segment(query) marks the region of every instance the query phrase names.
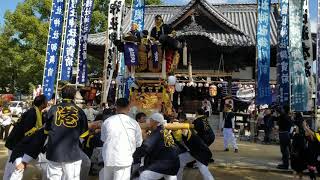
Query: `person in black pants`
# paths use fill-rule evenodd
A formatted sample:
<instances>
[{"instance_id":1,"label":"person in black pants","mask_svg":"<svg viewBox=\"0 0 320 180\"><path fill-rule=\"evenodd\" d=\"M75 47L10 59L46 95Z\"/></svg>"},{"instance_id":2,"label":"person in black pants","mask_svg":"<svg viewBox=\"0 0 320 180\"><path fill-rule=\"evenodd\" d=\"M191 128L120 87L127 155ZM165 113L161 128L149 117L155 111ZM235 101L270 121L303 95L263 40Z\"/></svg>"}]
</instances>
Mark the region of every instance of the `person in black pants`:
<instances>
[{"instance_id":1,"label":"person in black pants","mask_svg":"<svg viewBox=\"0 0 320 180\"><path fill-rule=\"evenodd\" d=\"M270 109L268 109L265 111L265 115L263 120L264 120L265 129L264 130L265 132L264 143L270 143L271 141L271 136L270 138L272 130L272 129L274 126L272 113Z\"/></svg>"},{"instance_id":2,"label":"person in black pants","mask_svg":"<svg viewBox=\"0 0 320 180\"><path fill-rule=\"evenodd\" d=\"M280 148L282 155L282 164L280 164L276 167L279 169L288 169L289 163L289 156L290 138L290 130L292 126L292 123L291 118L289 115L289 106L285 106L284 105L283 110L278 110L280 111L280 115L278 118L279 134L280 144Z\"/></svg>"}]
</instances>

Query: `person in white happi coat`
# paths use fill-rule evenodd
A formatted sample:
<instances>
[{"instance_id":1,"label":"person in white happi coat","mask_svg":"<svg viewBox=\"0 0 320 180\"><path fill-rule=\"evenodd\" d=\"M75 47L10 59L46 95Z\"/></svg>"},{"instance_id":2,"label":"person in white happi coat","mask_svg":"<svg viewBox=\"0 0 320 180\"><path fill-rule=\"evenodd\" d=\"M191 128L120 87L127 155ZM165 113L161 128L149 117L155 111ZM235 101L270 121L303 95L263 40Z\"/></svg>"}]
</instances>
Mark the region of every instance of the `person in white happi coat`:
<instances>
[{"instance_id":1,"label":"person in white happi coat","mask_svg":"<svg viewBox=\"0 0 320 180\"><path fill-rule=\"evenodd\" d=\"M230 104L226 104L225 107L225 112L224 117L222 123L223 130L224 144L224 149L225 151L229 151L229 150L228 146L230 142L231 143L234 149L234 152L238 153L238 147L236 141L235 134L234 136L235 122L235 117L233 112L232 111L232 107Z\"/></svg>"},{"instance_id":2,"label":"person in white happi coat","mask_svg":"<svg viewBox=\"0 0 320 180\"><path fill-rule=\"evenodd\" d=\"M133 119L127 115L129 111L129 104L128 100L124 98L119 98L116 103L116 108L117 114L112 116L105 120L102 126L101 133L101 139L104 143L103 145L102 154L104 162L104 168L100 171L99 175L99 179L108 180L129 180L131 172L131 166L133 162L133 158L132 156L135 151L137 147L141 146L142 142L142 136L140 127L137 121Z\"/></svg>"}]
</instances>

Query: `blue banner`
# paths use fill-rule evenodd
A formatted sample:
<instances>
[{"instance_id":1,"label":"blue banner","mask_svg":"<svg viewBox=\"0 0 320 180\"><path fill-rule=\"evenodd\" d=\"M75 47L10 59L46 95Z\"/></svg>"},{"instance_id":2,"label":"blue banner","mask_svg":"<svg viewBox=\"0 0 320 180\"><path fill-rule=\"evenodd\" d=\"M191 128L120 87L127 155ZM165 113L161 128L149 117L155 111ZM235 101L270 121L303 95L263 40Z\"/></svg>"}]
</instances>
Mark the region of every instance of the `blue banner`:
<instances>
[{"instance_id":1,"label":"blue banner","mask_svg":"<svg viewBox=\"0 0 320 180\"><path fill-rule=\"evenodd\" d=\"M59 61L59 50L61 43L61 37L63 24L64 10L64 0L53 0L52 3L52 7L50 19L50 24L49 35L47 44L46 57L44 72L43 81L43 92L47 99L47 100L51 100L52 96L54 92L54 86L56 77L58 61Z\"/></svg>"},{"instance_id":2,"label":"blue banner","mask_svg":"<svg viewBox=\"0 0 320 180\"><path fill-rule=\"evenodd\" d=\"M75 57L76 48L78 43L77 36L78 38L77 17L77 8L78 0L69 0L68 12L68 16L67 21L65 39L62 60L61 76L61 80L63 80L70 81L72 77L72 69Z\"/></svg>"},{"instance_id":3,"label":"blue banner","mask_svg":"<svg viewBox=\"0 0 320 180\"><path fill-rule=\"evenodd\" d=\"M289 35L290 39L289 44L290 69L291 81L291 107L292 111L306 111L308 103L308 84L305 72L304 59L303 55L302 42L302 24L303 26L302 20L303 0L289 0Z\"/></svg>"},{"instance_id":4,"label":"blue banner","mask_svg":"<svg viewBox=\"0 0 320 180\"><path fill-rule=\"evenodd\" d=\"M80 39L79 37L79 55L78 78L78 83L83 84L85 84L87 79L87 44L88 36L90 29L90 25L92 14L93 4L94 6L93 0L83 0L81 16Z\"/></svg>"},{"instance_id":5,"label":"blue banner","mask_svg":"<svg viewBox=\"0 0 320 180\"><path fill-rule=\"evenodd\" d=\"M257 105L264 104L271 104L272 100L271 92L270 87L269 81L270 79L270 12L271 0L258 0L258 11L257 34L257 92L256 103Z\"/></svg>"},{"instance_id":6,"label":"blue banner","mask_svg":"<svg viewBox=\"0 0 320 180\"><path fill-rule=\"evenodd\" d=\"M135 78L130 77L128 78L127 78L125 86L125 90L124 95L125 93L124 97L127 99L131 98L130 97L130 89L135 80L133 79Z\"/></svg>"},{"instance_id":7,"label":"blue banner","mask_svg":"<svg viewBox=\"0 0 320 180\"><path fill-rule=\"evenodd\" d=\"M138 60L138 46L134 43L126 42L124 45L124 51L125 65L130 66L134 66L139 65Z\"/></svg>"},{"instance_id":8,"label":"blue banner","mask_svg":"<svg viewBox=\"0 0 320 180\"><path fill-rule=\"evenodd\" d=\"M284 106L285 105L289 105L290 92L289 73L289 58L288 51L289 41L288 37L289 31L288 20L288 10L289 6L288 4L288 0L281 0L280 5L280 16L278 24L278 32L277 63L277 68L278 78L277 76L278 94L279 98L278 100L280 105Z\"/></svg>"},{"instance_id":9,"label":"blue banner","mask_svg":"<svg viewBox=\"0 0 320 180\"><path fill-rule=\"evenodd\" d=\"M132 25L135 25L138 31L142 32L144 29L144 19L145 5L145 1L143 0L133 0L132 15Z\"/></svg>"}]
</instances>

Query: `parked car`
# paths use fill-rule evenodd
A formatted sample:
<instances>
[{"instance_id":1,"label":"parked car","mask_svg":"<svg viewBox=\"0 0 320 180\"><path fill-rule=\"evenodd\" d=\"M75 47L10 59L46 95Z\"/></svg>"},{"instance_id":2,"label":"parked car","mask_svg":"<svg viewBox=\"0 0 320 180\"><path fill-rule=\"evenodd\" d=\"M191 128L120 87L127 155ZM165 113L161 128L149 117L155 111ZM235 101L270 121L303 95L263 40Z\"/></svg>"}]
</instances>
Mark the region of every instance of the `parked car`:
<instances>
[{"instance_id":1,"label":"parked car","mask_svg":"<svg viewBox=\"0 0 320 180\"><path fill-rule=\"evenodd\" d=\"M27 104L25 102L21 101L11 101L9 104L9 108L13 116L15 116L20 117L26 110L26 108Z\"/></svg>"}]
</instances>

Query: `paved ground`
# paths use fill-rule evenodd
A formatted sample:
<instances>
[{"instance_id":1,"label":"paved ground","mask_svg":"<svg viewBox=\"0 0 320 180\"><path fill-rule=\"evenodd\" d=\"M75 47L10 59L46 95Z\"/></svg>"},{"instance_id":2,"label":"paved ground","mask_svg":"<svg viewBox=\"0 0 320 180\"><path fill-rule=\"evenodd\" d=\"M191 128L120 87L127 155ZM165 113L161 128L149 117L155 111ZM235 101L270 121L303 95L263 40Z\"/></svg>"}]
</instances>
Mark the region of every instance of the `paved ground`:
<instances>
[{"instance_id":1,"label":"paved ground","mask_svg":"<svg viewBox=\"0 0 320 180\"><path fill-rule=\"evenodd\" d=\"M218 137L214 145L210 147L213 151L215 163L209 165L209 170L213 173L215 178L219 180L271 180L278 180L293 179L292 171L280 171L275 168L280 159L279 147L275 145L264 145L246 142L239 142L239 153L234 153L233 151L225 152L223 151L223 147L222 138ZM4 144L1 140L0 145L0 178L3 174L4 165L7 158L7 152L3 145ZM201 175L197 169L191 169L189 168L185 170L185 180L194 180L201 179ZM40 174L33 166L29 166L29 167L25 173L25 180L31 180L40 178ZM97 180L97 177L90 177L90 180Z\"/></svg>"}]
</instances>

